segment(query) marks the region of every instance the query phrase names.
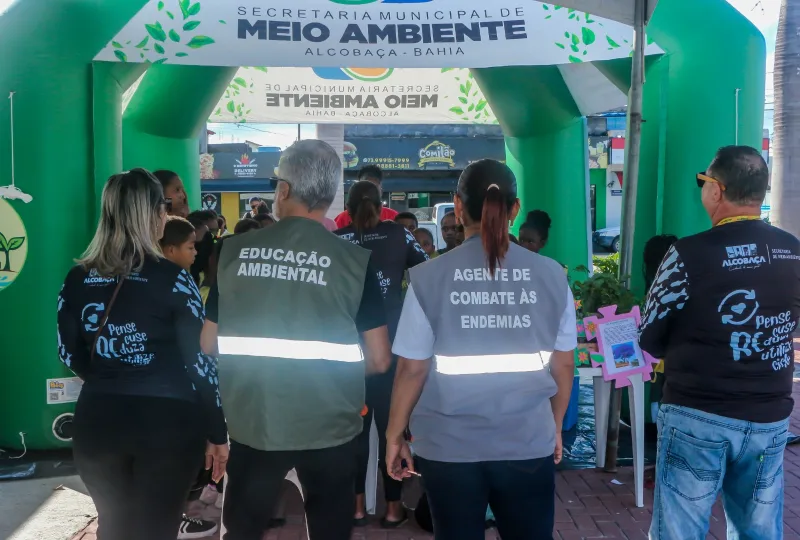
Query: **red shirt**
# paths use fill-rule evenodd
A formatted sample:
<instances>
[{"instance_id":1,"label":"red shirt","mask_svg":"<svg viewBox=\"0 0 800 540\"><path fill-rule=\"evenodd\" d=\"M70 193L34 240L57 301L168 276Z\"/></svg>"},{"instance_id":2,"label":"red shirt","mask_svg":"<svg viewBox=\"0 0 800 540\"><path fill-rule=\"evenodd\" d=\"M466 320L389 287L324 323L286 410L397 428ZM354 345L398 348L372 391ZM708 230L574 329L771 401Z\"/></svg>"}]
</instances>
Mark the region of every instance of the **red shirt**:
<instances>
[{"instance_id":1,"label":"red shirt","mask_svg":"<svg viewBox=\"0 0 800 540\"><path fill-rule=\"evenodd\" d=\"M342 228L346 227L352 223L352 219L347 211L344 211L337 216L334 220L338 228ZM381 221L393 221L399 213L391 208L383 207L381 211Z\"/></svg>"}]
</instances>

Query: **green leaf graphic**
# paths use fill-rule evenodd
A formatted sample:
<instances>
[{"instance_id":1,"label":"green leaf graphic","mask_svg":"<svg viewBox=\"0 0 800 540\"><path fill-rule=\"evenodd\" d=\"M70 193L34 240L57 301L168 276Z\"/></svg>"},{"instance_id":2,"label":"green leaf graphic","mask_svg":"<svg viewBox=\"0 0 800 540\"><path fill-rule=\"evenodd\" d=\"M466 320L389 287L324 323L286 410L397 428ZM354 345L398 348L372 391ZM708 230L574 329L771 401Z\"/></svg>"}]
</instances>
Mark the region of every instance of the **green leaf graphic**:
<instances>
[{"instance_id":1,"label":"green leaf graphic","mask_svg":"<svg viewBox=\"0 0 800 540\"><path fill-rule=\"evenodd\" d=\"M183 18L184 19L188 18L189 15L188 12L190 1L191 0L179 0L179 6L181 10Z\"/></svg>"},{"instance_id":2,"label":"green leaf graphic","mask_svg":"<svg viewBox=\"0 0 800 540\"><path fill-rule=\"evenodd\" d=\"M264 67L253 67L253 69L260 71L264 73L266 73L268 72L268 68Z\"/></svg>"},{"instance_id":3,"label":"green leaf graphic","mask_svg":"<svg viewBox=\"0 0 800 540\"><path fill-rule=\"evenodd\" d=\"M549 11L549 8L546 4L542 4L543 9L547 11L548 9Z\"/></svg>"},{"instance_id":4,"label":"green leaf graphic","mask_svg":"<svg viewBox=\"0 0 800 540\"><path fill-rule=\"evenodd\" d=\"M111 43L114 48L122 49L123 47L123 45L115 41L112 41Z\"/></svg>"},{"instance_id":5,"label":"green leaf graphic","mask_svg":"<svg viewBox=\"0 0 800 540\"><path fill-rule=\"evenodd\" d=\"M572 33L571 36L572 43L576 45L580 43L580 39L577 34Z\"/></svg>"},{"instance_id":6,"label":"green leaf graphic","mask_svg":"<svg viewBox=\"0 0 800 540\"><path fill-rule=\"evenodd\" d=\"M556 46L562 49L565 49L565 45L561 43L555 43Z\"/></svg>"},{"instance_id":7,"label":"green leaf graphic","mask_svg":"<svg viewBox=\"0 0 800 540\"><path fill-rule=\"evenodd\" d=\"M145 38L136 45L135 48L143 49L148 43L150 38L148 37L150 36L145 36Z\"/></svg>"},{"instance_id":8,"label":"green leaf graphic","mask_svg":"<svg viewBox=\"0 0 800 540\"><path fill-rule=\"evenodd\" d=\"M154 40L162 42L166 41L166 34L160 24L159 22L155 25L151 24L145 24L146 29L148 33Z\"/></svg>"},{"instance_id":9,"label":"green leaf graphic","mask_svg":"<svg viewBox=\"0 0 800 540\"><path fill-rule=\"evenodd\" d=\"M197 15L200 11L201 7L199 2L198 2L190 6L188 9L188 14L191 16Z\"/></svg>"},{"instance_id":10,"label":"green leaf graphic","mask_svg":"<svg viewBox=\"0 0 800 540\"><path fill-rule=\"evenodd\" d=\"M478 112L482 111L486 106L488 103L485 99L481 99L478 103L475 109L477 113Z\"/></svg>"},{"instance_id":11,"label":"green leaf graphic","mask_svg":"<svg viewBox=\"0 0 800 540\"><path fill-rule=\"evenodd\" d=\"M244 79L240 77L237 77L233 79L233 82L238 85L245 88L247 87L247 83Z\"/></svg>"},{"instance_id":12,"label":"green leaf graphic","mask_svg":"<svg viewBox=\"0 0 800 540\"><path fill-rule=\"evenodd\" d=\"M236 112L235 111L235 104L233 101L229 101L226 106L227 110L232 113Z\"/></svg>"},{"instance_id":13,"label":"green leaf graphic","mask_svg":"<svg viewBox=\"0 0 800 540\"><path fill-rule=\"evenodd\" d=\"M460 102L466 105L468 102L468 100L467 99L463 97L460 97L458 98Z\"/></svg>"},{"instance_id":14,"label":"green leaf graphic","mask_svg":"<svg viewBox=\"0 0 800 540\"><path fill-rule=\"evenodd\" d=\"M183 52L179 52L174 55L177 57L187 57L188 55L188 53Z\"/></svg>"},{"instance_id":15,"label":"green leaf graphic","mask_svg":"<svg viewBox=\"0 0 800 540\"><path fill-rule=\"evenodd\" d=\"M8 251L8 245L7 241L5 237L1 232L0 235L0 251Z\"/></svg>"},{"instance_id":16,"label":"green leaf graphic","mask_svg":"<svg viewBox=\"0 0 800 540\"><path fill-rule=\"evenodd\" d=\"M582 63L583 61L583 60L579 58L572 55L569 56L569 61L572 63Z\"/></svg>"},{"instance_id":17,"label":"green leaf graphic","mask_svg":"<svg viewBox=\"0 0 800 540\"><path fill-rule=\"evenodd\" d=\"M221 115L221 108L218 108L215 112L214 114L218 116L219 115Z\"/></svg>"},{"instance_id":18,"label":"green leaf graphic","mask_svg":"<svg viewBox=\"0 0 800 540\"><path fill-rule=\"evenodd\" d=\"M570 47L571 48L573 52L579 52L579 49L577 45L572 44Z\"/></svg>"},{"instance_id":19,"label":"green leaf graphic","mask_svg":"<svg viewBox=\"0 0 800 540\"><path fill-rule=\"evenodd\" d=\"M585 46L590 45L594 43L596 39L595 33L590 29L586 27L582 27L581 31L582 33L582 40Z\"/></svg>"},{"instance_id":20,"label":"green leaf graphic","mask_svg":"<svg viewBox=\"0 0 800 540\"><path fill-rule=\"evenodd\" d=\"M220 20L218 21L222 24L227 24L226 21L222 20Z\"/></svg>"},{"instance_id":21,"label":"green leaf graphic","mask_svg":"<svg viewBox=\"0 0 800 540\"><path fill-rule=\"evenodd\" d=\"M456 68L442 68L441 71L441 73L445 73L453 70Z\"/></svg>"},{"instance_id":22,"label":"green leaf graphic","mask_svg":"<svg viewBox=\"0 0 800 540\"><path fill-rule=\"evenodd\" d=\"M165 5L163 1L159 1L157 5L157 7L158 11L164 10L163 9Z\"/></svg>"},{"instance_id":23,"label":"green leaf graphic","mask_svg":"<svg viewBox=\"0 0 800 540\"><path fill-rule=\"evenodd\" d=\"M180 42L180 35L173 29L172 28L169 32L169 37L172 41L176 42Z\"/></svg>"},{"instance_id":24,"label":"green leaf graphic","mask_svg":"<svg viewBox=\"0 0 800 540\"><path fill-rule=\"evenodd\" d=\"M159 54L163 54L165 53L165 49L159 44L157 42L154 46L155 51L159 53Z\"/></svg>"},{"instance_id":25,"label":"green leaf graphic","mask_svg":"<svg viewBox=\"0 0 800 540\"><path fill-rule=\"evenodd\" d=\"M473 104L471 104L468 109L468 112L473 112L475 109L475 105Z\"/></svg>"},{"instance_id":26,"label":"green leaf graphic","mask_svg":"<svg viewBox=\"0 0 800 540\"><path fill-rule=\"evenodd\" d=\"M565 37L569 39L570 37L570 33L568 32L566 32L564 33Z\"/></svg>"},{"instance_id":27,"label":"green leaf graphic","mask_svg":"<svg viewBox=\"0 0 800 540\"><path fill-rule=\"evenodd\" d=\"M201 21L190 21L183 25L183 30L186 31L191 31L197 28L201 23Z\"/></svg>"},{"instance_id":28,"label":"green leaf graphic","mask_svg":"<svg viewBox=\"0 0 800 540\"><path fill-rule=\"evenodd\" d=\"M192 38L187 45L190 48L196 49L205 46L215 43L214 39L210 37L202 35L199 35Z\"/></svg>"},{"instance_id":29,"label":"green leaf graphic","mask_svg":"<svg viewBox=\"0 0 800 540\"><path fill-rule=\"evenodd\" d=\"M453 107L449 109L452 112L461 115L465 114L464 113L463 109L460 107Z\"/></svg>"},{"instance_id":30,"label":"green leaf graphic","mask_svg":"<svg viewBox=\"0 0 800 540\"><path fill-rule=\"evenodd\" d=\"M159 64L163 64L163 63L167 62L168 59L167 58L163 58L158 60L154 62L153 61L153 65Z\"/></svg>"},{"instance_id":31,"label":"green leaf graphic","mask_svg":"<svg viewBox=\"0 0 800 540\"><path fill-rule=\"evenodd\" d=\"M547 19L553 18L552 17L552 15L548 15L544 18Z\"/></svg>"},{"instance_id":32,"label":"green leaf graphic","mask_svg":"<svg viewBox=\"0 0 800 540\"><path fill-rule=\"evenodd\" d=\"M606 36L607 41L610 47L615 48L617 48L621 46L611 38L612 37Z\"/></svg>"},{"instance_id":33,"label":"green leaf graphic","mask_svg":"<svg viewBox=\"0 0 800 540\"><path fill-rule=\"evenodd\" d=\"M122 62L127 62L127 56L123 51L119 50L114 50L114 55Z\"/></svg>"},{"instance_id":34,"label":"green leaf graphic","mask_svg":"<svg viewBox=\"0 0 800 540\"><path fill-rule=\"evenodd\" d=\"M166 11L167 15L171 20L175 20L173 19L175 18L171 11Z\"/></svg>"},{"instance_id":35,"label":"green leaf graphic","mask_svg":"<svg viewBox=\"0 0 800 540\"><path fill-rule=\"evenodd\" d=\"M466 94L466 88L464 84L461 84L460 86L460 90L462 94Z\"/></svg>"}]
</instances>

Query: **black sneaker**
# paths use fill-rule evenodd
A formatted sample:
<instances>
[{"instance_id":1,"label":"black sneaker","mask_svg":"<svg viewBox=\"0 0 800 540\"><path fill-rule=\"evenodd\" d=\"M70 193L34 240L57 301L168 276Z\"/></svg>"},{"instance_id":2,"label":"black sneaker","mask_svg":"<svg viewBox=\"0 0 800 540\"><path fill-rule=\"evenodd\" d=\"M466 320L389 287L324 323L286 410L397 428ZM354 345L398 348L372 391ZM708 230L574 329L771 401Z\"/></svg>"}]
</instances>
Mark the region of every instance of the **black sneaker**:
<instances>
[{"instance_id":1,"label":"black sneaker","mask_svg":"<svg viewBox=\"0 0 800 540\"><path fill-rule=\"evenodd\" d=\"M177 540L187 540L210 537L214 535L218 530L218 525L213 522L189 517L184 514L179 528Z\"/></svg>"}]
</instances>

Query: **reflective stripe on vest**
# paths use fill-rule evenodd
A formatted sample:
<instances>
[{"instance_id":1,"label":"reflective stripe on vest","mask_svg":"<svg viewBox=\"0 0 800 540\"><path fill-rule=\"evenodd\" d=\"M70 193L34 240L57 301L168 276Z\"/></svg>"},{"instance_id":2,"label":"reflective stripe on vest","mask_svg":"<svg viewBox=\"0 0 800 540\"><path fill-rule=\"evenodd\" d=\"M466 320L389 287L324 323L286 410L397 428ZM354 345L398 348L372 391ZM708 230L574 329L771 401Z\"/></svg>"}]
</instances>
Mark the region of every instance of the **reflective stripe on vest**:
<instances>
[{"instance_id":1,"label":"reflective stripe on vest","mask_svg":"<svg viewBox=\"0 0 800 540\"><path fill-rule=\"evenodd\" d=\"M315 341L306 341L271 338L225 337L219 336L218 341L219 354L231 355L280 358L304 360L312 359L319 359L343 362L359 362L363 361L362 351L358 345L339 344Z\"/></svg>"},{"instance_id":2,"label":"reflective stripe on vest","mask_svg":"<svg viewBox=\"0 0 800 540\"><path fill-rule=\"evenodd\" d=\"M549 360L552 353L545 351L537 353L495 355L467 356L459 356L455 357L436 355L436 368L438 373L449 375L487 374L504 373L513 373L541 371L549 364Z\"/></svg>"}]
</instances>

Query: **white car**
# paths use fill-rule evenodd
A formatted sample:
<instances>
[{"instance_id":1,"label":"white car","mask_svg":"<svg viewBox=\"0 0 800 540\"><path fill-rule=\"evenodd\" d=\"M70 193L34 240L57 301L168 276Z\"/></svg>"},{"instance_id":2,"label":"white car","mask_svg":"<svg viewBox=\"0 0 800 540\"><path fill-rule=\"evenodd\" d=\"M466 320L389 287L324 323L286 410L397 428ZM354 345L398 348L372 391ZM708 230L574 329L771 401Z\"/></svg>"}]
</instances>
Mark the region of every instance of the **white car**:
<instances>
[{"instance_id":1,"label":"white car","mask_svg":"<svg viewBox=\"0 0 800 540\"><path fill-rule=\"evenodd\" d=\"M5 186L0 188L0 198L4 198L10 200L20 200L25 203L30 203L33 198L32 196L23 192L14 186Z\"/></svg>"}]
</instances>

